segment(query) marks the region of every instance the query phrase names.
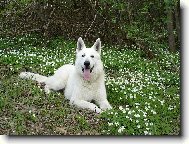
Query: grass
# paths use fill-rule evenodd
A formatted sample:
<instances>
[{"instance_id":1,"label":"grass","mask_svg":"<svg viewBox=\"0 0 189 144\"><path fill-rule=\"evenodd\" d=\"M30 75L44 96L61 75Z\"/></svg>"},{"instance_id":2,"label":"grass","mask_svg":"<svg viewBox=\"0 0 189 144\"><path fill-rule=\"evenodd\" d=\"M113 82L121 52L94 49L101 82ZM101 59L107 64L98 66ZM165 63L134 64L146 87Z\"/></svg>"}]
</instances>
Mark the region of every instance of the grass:
<instances>
[{"instance_id":1,"label":"grass","mask_svg":"<svg viewBox=\"0 0 189 144\"><path fill-rule=\"evenodd\" d=\"M18 74L22 71L30 71L39 73L45 75L51 75L58 68L64 64L74 64L75 58L75 52L76 42L67 41L62 38L55 38L47 41L37 36L28 35L12 38L1 38L0 41L0 134L17 135L54 135L58 134L69 135L180 135L180 57L178 52L173 54L160 48L156 58L149 60L143 57L143 53L133 45L133 49L111 47L105 46L102 51L102 59L106 73L105 78L106 87L109 101L114 108L101 114L97 114L86 109L79 109L74 106L70 106L68 102L64 97L63 92L56 92L46 95L40 86L33 81L27 80L22 80L18 78Z\"/></svg>"}]
</instances>

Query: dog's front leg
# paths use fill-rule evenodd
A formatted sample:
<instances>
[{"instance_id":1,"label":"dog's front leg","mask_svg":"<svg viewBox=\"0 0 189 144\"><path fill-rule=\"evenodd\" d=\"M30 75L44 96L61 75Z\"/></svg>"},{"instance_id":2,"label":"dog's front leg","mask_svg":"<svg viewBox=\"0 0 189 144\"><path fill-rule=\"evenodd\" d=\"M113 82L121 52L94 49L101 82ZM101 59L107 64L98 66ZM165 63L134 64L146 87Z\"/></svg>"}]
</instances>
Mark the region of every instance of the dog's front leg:
<instances>
[{"instance_id":1,"label":"dog's front leg","mask_svg":"<svg viewBox=\"0 0 189 144\"><path fill-rule=\"evenodd\" d=\"M104 100L100 101L98 101L98 103L99 105L102 110L111 109L112 109L112 108L107 99Z\"/></svg>"},{"instance_id":2,"label":"dog's front leg","mask_svg":"<svg viewBox=\"0 0 189 144\"><path fill-rule=\"evenodd\" d=\"M89 109L97 113L101 113L102 110L99 108L94 104L84 100L74 99L75 100L70 100L70 104L74 104L80 108L86 109L84 108Z\"/></svg>"},{"instance_id":3,"label":"dog's front leg","mask_svg":"<svg viewBox=\"0 0 189 144\"><path fill-rule=\"evenodd\" d=\"M51 92L49 87L46 85L45 85L44 89L46 94L50 94L50 92Z\"/></svg>"}]
</instances>

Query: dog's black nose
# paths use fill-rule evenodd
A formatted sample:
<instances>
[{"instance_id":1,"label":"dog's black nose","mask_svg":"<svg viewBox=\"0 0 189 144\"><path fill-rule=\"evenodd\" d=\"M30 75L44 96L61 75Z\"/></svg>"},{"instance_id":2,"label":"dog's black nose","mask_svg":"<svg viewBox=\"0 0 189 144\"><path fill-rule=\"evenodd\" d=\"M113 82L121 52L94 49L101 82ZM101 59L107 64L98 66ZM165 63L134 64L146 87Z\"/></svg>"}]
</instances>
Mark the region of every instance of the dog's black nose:
<instances>
[{"instance_id":1,"label":"dog's black nose","mask_svg":"<svg viewBox=\"0 0 189 144\"><path fill-rule=\"evenodd\" d=\"M90 62L89 61L85 61L84 64L87 68L90 64Z\"/></svg>"}]
</instances>

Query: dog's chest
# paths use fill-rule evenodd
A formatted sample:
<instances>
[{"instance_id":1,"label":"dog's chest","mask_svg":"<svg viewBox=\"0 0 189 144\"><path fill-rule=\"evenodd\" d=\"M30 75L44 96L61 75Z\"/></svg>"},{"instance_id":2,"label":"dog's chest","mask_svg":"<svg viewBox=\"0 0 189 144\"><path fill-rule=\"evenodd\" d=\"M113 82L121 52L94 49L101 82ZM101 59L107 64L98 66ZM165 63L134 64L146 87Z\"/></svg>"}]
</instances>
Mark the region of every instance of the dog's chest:
<instances>
[{"instance_id":1,"label":"dog's chest","mask_svg":"<svg viewBox=\"0 0 189 144\"><path fill-rule=\"evenodd\" d=\"M97 83L93 83L87 82L84 81L81 85L81 88L82 86L80 93L81 91L81 95L83 99L89 101L95 99L95 97L97 97L99 89L98 84Z\"/></svg>"}]
</instances>

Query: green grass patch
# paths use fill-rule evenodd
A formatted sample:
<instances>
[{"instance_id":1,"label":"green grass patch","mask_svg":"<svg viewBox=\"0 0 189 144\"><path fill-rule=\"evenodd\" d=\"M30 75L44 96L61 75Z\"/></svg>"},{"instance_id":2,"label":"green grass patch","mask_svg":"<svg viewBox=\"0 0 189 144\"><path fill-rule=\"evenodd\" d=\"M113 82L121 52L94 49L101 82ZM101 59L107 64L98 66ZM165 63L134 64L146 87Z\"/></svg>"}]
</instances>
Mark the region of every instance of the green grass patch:
<instances>
[{"instance_id":1,"label":"green grass patch","mask_svg":"<svg viewBox=\"0 0 189 144\"><path fill-rule=\"evenodd\" d=\"M52 75L56 69L65 64L74 64L75 58L75 54L76 42L66 41L60 37L47 41L37 36L28 35L26 36L11 38L1 38L0 41L0 123L0 134L19 135L32 135L36 134L47 135L53 134L74 135L176 135L180 134L180 60L179 53L170 53L167 51L159 51L156 58L149 60L144 58L140 50L135 48L135 50L124 48L119 48L104 46L102 50L102 59L106 73L105 78L105 82L109 101L114 108L99 115L88 110L79 109L74 106L70 106L68 101L64 97L63 92L54 92L48 95L34 82L29 80L22 80L18 78L18 74L22 71L27 71L36 72L45 75Z\"/></svg>"}]
</instances>

